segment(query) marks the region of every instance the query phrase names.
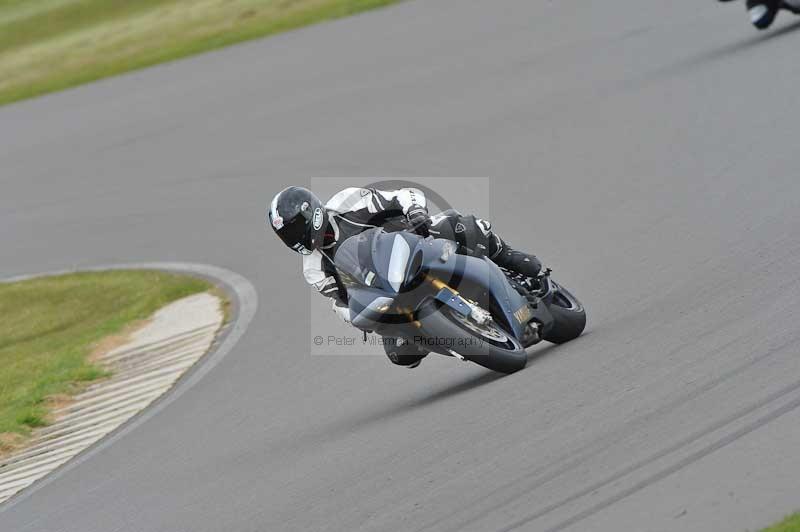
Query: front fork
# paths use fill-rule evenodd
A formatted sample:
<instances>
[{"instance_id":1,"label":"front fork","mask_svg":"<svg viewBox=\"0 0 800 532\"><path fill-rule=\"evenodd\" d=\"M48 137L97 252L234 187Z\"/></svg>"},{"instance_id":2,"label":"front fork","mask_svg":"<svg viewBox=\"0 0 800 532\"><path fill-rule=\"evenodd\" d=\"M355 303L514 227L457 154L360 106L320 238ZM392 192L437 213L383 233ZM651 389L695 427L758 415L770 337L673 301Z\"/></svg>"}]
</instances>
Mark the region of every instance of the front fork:
<instances>
[{"instance_id":1,"label":"front fork","mask_svg":"<svg viewBox=\"0 0 800 532\"><path fill-rule=\"evenodd\" d=\"M479 325L484 325L492 319L491 314L480 306L460 295L458 291L452 288L442 281L434 277L428 276L427 279L437 291L434 297L436 300L446 305L465 317L471 319Z\"/></svg>"},{"instance_id":2,"label":"front fork","mask_svg":"<svg viewBox=\"0 0 800 532\"><path fill-rule=\"evenodd\" d=\"M480 325L486 324L493 319L490 313L476 304L460 295L459 293L440 280L432 277L428 277L429 282L438 290L435 299L439 301ZM519 340L526 347L533 345L541 341L540 328L540 323L533 318L533 314L531 311L531 317L523 329L522 336ZM527 307L523 307L516 312L521 312ZM533 309L537 308L533 305Z\"/></svg>"},{"instance_id":3,"label":"front fork","mask_svg":"<svg viewBox=\"0 0 800 532\"><path fill-rule=\"evenodd\" d=\"M526 347L538 343L541 339L543 323L536 317L541 316L546 321L545 317L540 315L545 309L541 308L541 298L546 298L552 292L552 284L550 280L550 270L548 269L539 277L541 290L531 293L532 298L527 299L527 304L514 311L512 319L516 319L522 326L518 340ZM494 320L490 312L463 296L457 291L444 282L434 276L428 275L425 280L434 288L434 299L481 326ZM414 322L418 328L420 322Z\"/></svg>"}]
</instances>

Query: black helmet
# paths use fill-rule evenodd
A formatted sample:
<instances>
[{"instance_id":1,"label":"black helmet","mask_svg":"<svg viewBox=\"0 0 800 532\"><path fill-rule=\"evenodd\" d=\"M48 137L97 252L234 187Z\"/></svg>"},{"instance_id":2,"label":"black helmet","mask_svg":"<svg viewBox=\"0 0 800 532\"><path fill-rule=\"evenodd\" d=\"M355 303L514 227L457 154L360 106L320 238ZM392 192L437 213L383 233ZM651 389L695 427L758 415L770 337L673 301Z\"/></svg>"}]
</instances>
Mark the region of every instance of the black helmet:
<instances>
[{"instance_id":1,"label":"black helmet","mask_svg":"<svg viewBox=\"0 0 800 532\"><path fill-rule=\"evenodd\" d=\"M270 224L275 232L287 246L302 254L309 254L323 243L325 224L325 212L321 201L310 191L304 188L291 186L281 191L273 199L269 209L268 218Z\"/></svg>"}]
</instances>

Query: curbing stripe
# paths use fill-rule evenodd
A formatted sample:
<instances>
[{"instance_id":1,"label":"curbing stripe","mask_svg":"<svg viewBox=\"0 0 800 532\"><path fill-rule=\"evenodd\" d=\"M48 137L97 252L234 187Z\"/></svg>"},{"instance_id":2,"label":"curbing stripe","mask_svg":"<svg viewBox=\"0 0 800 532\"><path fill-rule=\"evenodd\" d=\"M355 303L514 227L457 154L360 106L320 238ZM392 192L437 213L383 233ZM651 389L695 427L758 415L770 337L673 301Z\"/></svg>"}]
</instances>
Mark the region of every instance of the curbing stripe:
<instances>
[{"instance_id":1,"label":"curbing stripe","mask_svg":"<svg viewBox=\"0 0 800 532\"><path fill-rule=\"evenodd\" d=\"M125 391L112 391L107 393L98 395L67 407L53 411L55 415L64 412L72 413L82 408L87 408L95 404L101 403L124 392ZM151 382L131 388L131 390L135 390L139 395L145 395L159 388L163 382L170 380L172 378L168 377L151 381ZM79 404L80 408L76 406Z\"/></svg>"},{"instance_id":2,"label":"curbing stripe","mask_svg":"<svg viewBox=\"0 0 800 532\"><path fill-rule=\"evenodd\" d=\"M106 353L100 358L101 360L110 359L123 358L130 355L137 355L144 351L149 352L155 352L162 348L167 347L173 342L182 342L201 335L210 330L213 325L207 325L184 333L175 335L171 338L162 341L143 344L134 348L122 349L118 351L114 351L115 355L111 355L112 352Z\"/></svg>"}]
</instances>

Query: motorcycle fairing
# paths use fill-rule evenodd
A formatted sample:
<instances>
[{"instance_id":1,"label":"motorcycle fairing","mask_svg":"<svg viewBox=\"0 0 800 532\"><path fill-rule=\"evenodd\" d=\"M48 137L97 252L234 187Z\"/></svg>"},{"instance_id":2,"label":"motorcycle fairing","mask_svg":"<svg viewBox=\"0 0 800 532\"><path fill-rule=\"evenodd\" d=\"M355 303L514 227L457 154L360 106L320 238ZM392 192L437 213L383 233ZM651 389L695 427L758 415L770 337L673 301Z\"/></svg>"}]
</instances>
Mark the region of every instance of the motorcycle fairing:
<instances>
[{"instance_id":1,"label":"motorcycle fairing","mask_svg":"<svg viewBox=\"0 0 800 532\"><path fill-rule=\"evenodd\" d=\"M502 327L519 340L528 322L535 318L546 330L554 320L544 304L533 308L509 283L501 269L486 257L474 257L452 253L454 243L449 240L426 238L407 232L386 233L381 228L374 228L352 237L343 243L336 255L336 263L347 286L353 325L366 330L399 329L405 317L384 315L382 309L386 308L397 298L419 288L425 276L440 280L462 296L491 311ZM466 304L453 294L441 290L431 296L463 313ZM421 297L416 303L417 309L429 299Z\"/></svg>"}]
</instances>

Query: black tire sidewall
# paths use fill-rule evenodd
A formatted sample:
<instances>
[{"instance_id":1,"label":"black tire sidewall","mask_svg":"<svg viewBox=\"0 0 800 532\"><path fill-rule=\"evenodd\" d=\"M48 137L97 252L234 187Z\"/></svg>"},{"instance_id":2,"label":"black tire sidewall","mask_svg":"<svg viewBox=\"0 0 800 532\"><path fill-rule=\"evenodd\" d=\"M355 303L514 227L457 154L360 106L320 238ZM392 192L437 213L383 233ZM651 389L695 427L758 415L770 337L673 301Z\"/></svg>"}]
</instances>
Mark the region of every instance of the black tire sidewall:
<instances>
[{"instance_id":1,"label":"black tire sidewall","mask_svg":"<svg viewBox=\"0 0 800 532\"><path fill-rule=\"evenodd\" d=\"M551 343L560 344L567 342L576 338L582 334L586 324L586 313L582 306L575 310L566 309L557 305L549 305L549 309L554 321L549 331L543 335L543 339Z\"/></svg>"}]
</instances>

